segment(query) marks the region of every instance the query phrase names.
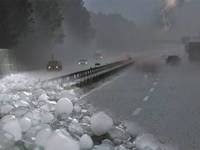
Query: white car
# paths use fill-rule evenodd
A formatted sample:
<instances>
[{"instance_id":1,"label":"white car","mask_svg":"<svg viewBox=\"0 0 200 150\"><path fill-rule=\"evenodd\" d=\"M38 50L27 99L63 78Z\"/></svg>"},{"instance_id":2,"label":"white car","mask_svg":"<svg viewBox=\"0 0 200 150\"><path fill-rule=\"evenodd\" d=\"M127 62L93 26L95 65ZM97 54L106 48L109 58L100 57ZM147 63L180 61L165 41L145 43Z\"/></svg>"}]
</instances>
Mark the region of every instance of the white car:
<instances>
[{"instance_id":1,"label":"white car","mask_svg":"<svg viewBox=\"0 0 200 150\"><path fill-rule=\"evenodd\" d=\"M88 65L88 61L86 59L82 59L78 61L78 64L81 65Z\"/></svg>"}]
</instances>

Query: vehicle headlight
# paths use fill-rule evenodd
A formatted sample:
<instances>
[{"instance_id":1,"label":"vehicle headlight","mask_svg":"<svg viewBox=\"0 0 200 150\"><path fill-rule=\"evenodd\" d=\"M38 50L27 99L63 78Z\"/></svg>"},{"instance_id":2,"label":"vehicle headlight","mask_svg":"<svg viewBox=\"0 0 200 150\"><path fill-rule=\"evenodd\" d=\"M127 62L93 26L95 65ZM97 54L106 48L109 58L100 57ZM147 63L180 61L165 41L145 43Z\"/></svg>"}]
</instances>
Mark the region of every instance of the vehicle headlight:
<instances>
[{"instance_id":1,"label":"vehicle headlight","mask_svg":"<svg viewBox=\"0 0 200 150\"><path fill-rule=\"evenodd\" d=\"M56 70L57 69L60 67L56 66Z\"/></svg>"},{"instance_id":2,"label":"vehicle headlight","mask_svg":"<svg viewBox=\"0 0 200 150\"><path fill-rule=\"evenodd\" d=\"M48 69L51 69L51 66L48 66Z\"/></svg>"}]
</instances>

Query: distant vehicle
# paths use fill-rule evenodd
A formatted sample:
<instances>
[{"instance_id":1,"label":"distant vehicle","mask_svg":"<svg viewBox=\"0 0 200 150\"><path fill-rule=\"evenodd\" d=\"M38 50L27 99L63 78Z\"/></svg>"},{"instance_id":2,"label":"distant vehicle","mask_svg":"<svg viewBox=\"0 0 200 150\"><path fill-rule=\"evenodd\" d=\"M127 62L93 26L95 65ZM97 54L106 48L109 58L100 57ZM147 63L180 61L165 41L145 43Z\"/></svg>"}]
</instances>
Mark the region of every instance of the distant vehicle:
<instances>
[{"instance_id":1,"label":"distant vehicle","mask_svg":"<svg viewBox=\"0 0 200 150\"><path fill-rule=\"evenodd\" d=\"M95 63L95 66L100 66L102 64L98 63Z\"/></svg>"},{"instance_id":2,"label":"distant vehicle","mask_svg":"<svg viewBox=\"0 0 200 150\"><path fill-rule=\"evenodd\" d=\"M178 65L180 63L181 59L179 56L175 55L171 55L167 56L166 60L166 64L173 65Z\"/></svg>"},{"instance_id":3,"label":"distant vehicle","mask_svg":"<svg viewBox=\"0 0 200 150\"><path fill-rule=\"evenodd\" d=\"M50 60L47 64L47 70L50 71L61 71L62 69L62 63L60 61L54 60L54 58L52 55L52 60Z\"/></svg>"},{"instance_id":4,"label":"distant vehicle","mask_svg":"<svg viewBox=\"0 0 200 150\"><path fill-rule=\"evenodd\" d=\"M190 61L196 61L197 62L198 61L199 63L200 59L200 41L191 41L187 43L185 47L187 54L188 52L188 57Z\"/></svg>"},{"instance_id":5,"label":"distant vehicle","mask_svg":"<svg viewBox=\"0 0 200 150\"><path fill-rule=\"evenodd\" d=\"M86 59L82 59L78 61L78 64L81 65L88 65L88 61Z\"/></svg>"},{"instance_id":6,"label":"distant vehicle","mask_svg":"<svg viewBox=\"0 0 200 150\"><path fill-rule=\"evenodd\" d=\"M98 60L102 60L103 58L103 54L102 56L101 52L96 52L95 55L95 59Z\"/></svg>"}]
</instances>

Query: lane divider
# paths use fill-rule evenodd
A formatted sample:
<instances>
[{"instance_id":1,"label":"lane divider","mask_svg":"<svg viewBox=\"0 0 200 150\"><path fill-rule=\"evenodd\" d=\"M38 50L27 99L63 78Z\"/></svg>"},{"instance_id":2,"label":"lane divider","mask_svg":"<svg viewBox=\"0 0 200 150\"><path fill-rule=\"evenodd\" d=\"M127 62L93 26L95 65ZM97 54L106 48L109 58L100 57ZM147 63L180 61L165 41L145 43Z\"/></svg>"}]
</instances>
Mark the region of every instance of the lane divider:
<instances>
[{"instance_id":1,"label":"lane divider","mask_svg":"<svg viewBox=\"0 0 200 150\"><path fill-rule=\"evenodd\" d=\"M156 88L157 84L158 86L158 81L161 79L157 78L156 78L152 85L153 86L149 89L148 93L149 91L148 95L147 95L141 100L144 102L150 101L149 100L151 96L149 95L154 92L155 92ZM131 115L134 116L138 116L141 112L143 109L140 107L137 108L133 111Z\"/></svg>"},{"instance_id":2,"label":"lane divider","mask_svg":"<svg viewBox=\"0 0 200 150\"><path fill-rule=\"evenodd\" d=\"M148 101L150 97L151 96L145 96L143 99L144 102Z\"/></svg>"},{"instance_id":3,"label":"lane divider","mask_svg":"<svg viewBox=\"0 0 200 150\"><path fill-rule=\"evenodd\" d=\"M139 107L134 110L136 111L133 111L132 116L136 116L139 115L142 110L143 109Z\"/></svg>"}]
</instances>

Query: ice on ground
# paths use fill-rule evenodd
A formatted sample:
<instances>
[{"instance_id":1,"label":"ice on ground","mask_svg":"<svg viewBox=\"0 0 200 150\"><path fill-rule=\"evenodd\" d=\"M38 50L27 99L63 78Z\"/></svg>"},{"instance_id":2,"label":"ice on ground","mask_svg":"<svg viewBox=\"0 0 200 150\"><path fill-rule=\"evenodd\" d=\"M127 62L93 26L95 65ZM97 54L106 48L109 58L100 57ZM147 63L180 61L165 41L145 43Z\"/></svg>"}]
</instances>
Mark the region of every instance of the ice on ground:
<instances>
[{"instance_id":1,"label":"ice on ground","mask_svg":"<svg viewBox=\"0 0 200 150\"><path fill-rule=\"evenodd\" d=\"M8 114L14 107L13 106L9 104L6 104L0 107L0 113L3 114Z\"/></svg>"},{"instance_id":2,"label":"ice on ground","mask_svg":"<svg viewBox=\"0 0 200 150\"><path fill-rule=\"evenodd\" d=\"M93 114L91 118L91 128L95 135L102 135L106 133L111 129L113 125L113 121L111 117L109 117L106 113L102 112L98 112L98 113Z\"/></svg>"},{"instance_id":3,"label":"ice on ground","mask_svg":"<svg viewBox=\"0 0 200 150\"><path fill-rule=\"evenodd\" d=\"M43 129L37 133L36 140L37 141L35 141L37 145L42 146L44 147L47 143L48 139L52 133L52 130L50 128L47 128Z\"/></svg>"},{"instance_id":4,"label":"ice on ground","mask_svg":"<svg viewBox=\"0 0 200 150\"><path fill-rule=\"evenodd\" d=\"M129 150L127 149L122 145L118 146L115 150Z\"/></svg>"},{"instance_id":5,"label":"ice on ground","mask_svg":"<svg viewBox=\"0 0 200 150\"><path fill-rule=\"evenodd\" d=\"M66 135L61 132L63 131L58 130L56 131L51 135L47 141L45 146L45 150L80 150L80 148L78 142L74 140L69 136Z\"/></svg>"},{"instance_id":6,"label":"ice on ground","mask_svg":"<svg viewBox=\"0 0 200 150\"><path fill-rule=\"evenodd\" d=\"M49 123L53 121L54 119L54 115L52 113L45 111L47 112L42 112L41 115L41 122L44 123Z\"/></svg>"},{"instance_id":7,"label":"ice on ground","mask_svg":"<svg viewBox=\"0 0 200 150\"><path fill-rule=\"evenodd\" d=\"M19 101L14 102L14 106L17 107L21 107L19 106L25 107L29 107L29 103L27 101L21 100L17 100Z\"/></svg>"},{"instance_id":8,"label":"ice on ground","mask_svg":"<svg viewBox=\"0 0 200 150\"><path fill-rule=\"evenodd\" d=\"M114 145L113 147L112 143L101 143L103 144L94 146L94 150L114 150Z\"/></svg>"},{"instance_id":9,"label":"ice on ground","mask_svg":"<svg viewBox=\"0 0 200 150\"><path fill-rule=\"evenodd\" d=\"M131 136L136 137L144 133L145 133L144 129L141 128L137 123L133 122L126 121L125 124L126 130Z\"/></svg>"},{"instance_id":10,"label":"ice on ground","mask_svg":"<svg viewBox=\"0 0 200 150\"><path fill-rule=\"evenodd\" d=\"M46 93L44 93L40 95L38 99L40 101L47 101L49 98Z\"/></svg>"},{"instance_id":11,"label":"ice on ground","mask_svg":"<svg viewBox=\"0 0 200 150\"><path fill-rule=\"evenodd\" d=\"M123 140L121 141L126 140L130 137L129 136L128 133L124 130L122 129L124 128L118 127L114 127L108 132L110 137L113 139L118 140Z\"/></svg>"},{"instance_id":12,"label":"ice on ground","mask_svg":"<svg viewBox=\"0 0 200 150\"><path fill-rule=\"evenodd\" d=\"M72 113L73 109L73 105L71 101L67 98L62 98L57 102L56 107L56 111L55 109L57 115L58 114L63 114L63 113L67 115L70 115Z\"/></svg>"},{"instance_id":13,"label":"ice on ground","mask_svg":"<svg viewBox=\"0 0 200 150\"><path fill-rule=\"evenodd\" d=\"M74 110L76 113L80 113L81 112L81 108L79 104L75 104L74 106Z\"/></svg>"},{"instance_id":14,"label":"ice on ground","mask_svg":"<svg viewBox=\"0 0 200 150\"><path fill-rule=\"evenodd\" d=\"M29 76L24 75L20 74L11 74L11 75L4 77L6 78L1 79L1 85L2 83L1 90L1 91L5 92L9 91L24 90L30 89L32 85L36 82L34 78L32 78Z\"/></svg>"},{"instance_id":15,"label":"ice on ground","mask_svg":"<svg viewBox=\"0 0 200 150\"><path fill-rule=\"evenodd\" d=\"M146 149L153 150L160 150L162 149L162 145L153 135L149 134L144 134L142 135L137 137L135 142L136 146L137 149L140 150L148 150Z\"/></svg>"},{"instance_id":16,"label":"ice on ground","mask_svg":"<svg viewBox=\"0 0 200 150\"><path fill-rule=\"evenodd\" d=\"M68 126L68 131L73 134L79 135L80 136L84 134L84 131L81 125L78 121L78 120L75 119L73 120L72 121Z\"/></svg>"},{"instance_id":17,"label":"ice on ground","mask_svg":"<svg viewBox=\"0 0 200 150\"><path fill-rule=\"evenodd\" d=\"M10 134L2 130L0 130L0 148L1 150L5 150L9 149L10 146L14 145L15 140L14 142L14 136L13 136Z\"/></svg>"},{"instance_id":18,"label":"ice on ground","mask_svg":"<svg viewBox=\"0 0 200 150\"><path fill-rule=\"evenodd\" d=\"M32 78L20 74L18 75L11 75L1 79L0 92L0 149L27 149L60 150L122 150L135 149L135 142L137 145L139 150L143 150L143 148L155 148L155 141L148 137L143 135L144 131L137 125L133 123L126 123L120 122L117 124L113 122L112 118L103 112L99 112L95 113L96 109L91 105L84 102L79 102L74 89L70 90L65 90L58 82L42 83ZM165 146L167 150L171 150L169 146Z\"/></svg>"},{"instance_id":19,"label":"ice on ground","mask_svg":"<svg viewBox=\"0 0 200 150\"><path fill-rule=\"evenodd\" d=\"M85 134L80 138L80 140L79 145L80 143L80 149L83 150L88 150L92 148L93 146L93 141L89 135Z\"/></svg>"},{"instance_id":20,"label":"ice on ground","mask_svg":"<svg viewBox=\"0 0 200 150\"><path fill-rule=\"evenodd\" d=\"M27 117L24 117L19 120L19 121L21 128L23 132L27 131L31 126L32 124L31 119Z\"/></svg>"},{"instance_id":21,"label":"ice on ground","mask_svg":"<svg viewBox=\"0 0 200 150\"><path fill-rule=\"evenodd\" d=\"M7 132L14 136L15 141L21 140L22 136L22 130L20 126L19 121L16 119L10 119L12 120L5 121L4 125L3 125L2 129Z\"/></svg>"},{"instance_id":22,"label":"ice on ground","mask_svg":"<svg viewBox=\"0 0 200 150\"><path fill-rule=\"evenodd\" d=\"M60 93L60 98L67 98L73 102L73 101L77 101L77 96L75 95L74 90L65 90Z\"/></svg>"}]
</instances>

